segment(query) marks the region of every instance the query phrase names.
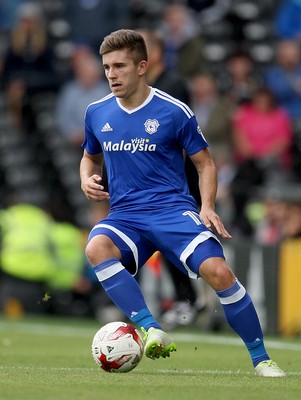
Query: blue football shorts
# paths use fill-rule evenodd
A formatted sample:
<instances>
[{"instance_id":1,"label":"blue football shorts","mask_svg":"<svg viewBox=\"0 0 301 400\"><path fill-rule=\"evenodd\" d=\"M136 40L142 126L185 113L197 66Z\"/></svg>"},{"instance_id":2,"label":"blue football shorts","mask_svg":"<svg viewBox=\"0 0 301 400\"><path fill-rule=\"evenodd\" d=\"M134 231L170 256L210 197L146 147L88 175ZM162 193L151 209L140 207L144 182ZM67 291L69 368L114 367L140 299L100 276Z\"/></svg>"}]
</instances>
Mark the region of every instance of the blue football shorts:
<instances>
[{"instance_id":1,"label":"blue football shorts","mask_svg":"<svg viewBox=\"0 0 301 400\"><path fill-rule=\"evenodd\" d=\"M90 233L88 240L91 240L95 236L101 234L108 236L120 250L122 255L121 262L129 271L133 276L142 267L155 251L159 251L188 276L195 279L199 277L199 267L204 260L213 257L219 257L224 258L222 246L214 233L204 225L200 218L199 213L194 210L186 210L182 208L173 207L144 211L115 211L109 214L107 218L102 220L94 226Z\"/></svg>"}]
</instances>

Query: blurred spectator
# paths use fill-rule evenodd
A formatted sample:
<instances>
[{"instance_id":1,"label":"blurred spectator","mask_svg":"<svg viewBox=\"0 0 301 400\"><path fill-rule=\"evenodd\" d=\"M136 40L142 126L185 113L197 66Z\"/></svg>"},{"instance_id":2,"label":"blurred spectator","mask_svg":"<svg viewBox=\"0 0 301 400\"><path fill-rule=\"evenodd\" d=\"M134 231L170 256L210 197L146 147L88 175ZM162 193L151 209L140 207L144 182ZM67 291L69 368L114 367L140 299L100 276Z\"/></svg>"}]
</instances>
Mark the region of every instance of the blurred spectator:
<instances>
[{"instance_id":1,"label":"blurred spectator","mask_svg":"<svg viewBox=\"0 0 301 400\"><path fill-rule=\"evenodd\" d=\"M300 198L298 202L291 202L286 205L286 211L285 218L286 216L283 226L283 238L296 238L301 236L301 200Z\"/></svg>"},{"instance_id":2,"label":"blurred spectator","mask_svg":"<svg viewBox=\"0 0 301 400\"><path fill-rule=\"evenodd\" d=\"M91 302L94 291L93 282L86 273L85 257L84 248L86 240L86 236L83 231L72 223L66 222L53 221L49 232L55 263L55 268L47 281L47 292L50 298L47 311L56 314L78 316L94 316L95 310Z\"/></svg>"},{"instance_id":3,"label":"blurred spectator","mask_svg":"<svg viewBox=\"0 0 301 400\"><path fill-rule=\"evenodd\" d=\"M229 57L224 70L218 78L218 85L219 89L223 95L235 105L238 105L250 101L255 91L261 83L261 77L256 73L254 61L252 59L246 52L237 52Z\"/></svg>"},{"instance_id":4,"label":"blurred spectator","mask_svg":"<svg viewBox=\"0 0 301 400\"><path fill-rule=\"evenodd\" d=\"M254 235L255 241L261 245L273 245L277 244L282 240L281 223L283 219L282 216L285 205L282 201L265 195L262 201L263 212L263 216L258 223L255 229Z\"/></svg>"},{"instance_id":5,"label":"blurred spectator","mask_svg":"<svg viewBox=\"0 0 301 400\"><path fill-rule=\"evenodd\" d=\"M255 235L255 239L259 244L268 245L272 245L280 243L284 239L299 237L301 234L301 188L300 184L290 181L278 181L266 185L260 190L261 196L260 194L264 210L264 216L256 228Z\"/></svg>"},{"instance_id":6,"label":"blurred spectator","mask_svg":"<svg viewBox=\"0 0 301 400\"><path fill-rule=\"evenodd\" d=\"M84 249L85 243L85 237L80 228L69 222L65 222L53 221L51 225L51 229L49 230L50 238L56 265L55 269L48 279L47 284L50 290L61 291L73 290L76 286L80 290L81 288L78 282L82 282L81 277L84 269L85 259Z\"/></svg>"},{"instance_id":7,"label":"blurred spectator","mask_svg":"<svg viewBox=\"0 0 301 400\"><path fill-rule=\"evenodd\" d=\"M21 127L23 120L23 113L26 102L30 102L32 95L48 90L57 89L58 81L54 66L54 56L48 40L47 29L40 6L36 3L32 2L21 4L17 11L17 20L11 32L11 36L7 52L4 57L2 79L5 91L7 95L9 111L16 126Z\"/></svg>"},{"instance_id":8,"label":"blurred spectator","mask_svg":"<svg viewBox=\"0 0 301 400\"><path fill-rule=\"evenodd\" d=\"M231 213L231 204L229 196L229 186L233 177L232 146L232 118L235 107L230 102L226 100L219 94L214 76L209 74L196 74L190 81L191 97L191 106L193 111L210 146L210 150L215 160L218 171L218 178L219 182L216 205L225 222L228 223L230 218L229 213Z\"/></svg>"},{"instance_id":9,"label":"blurred spectator","mask_svg":"<svg viewBox=\"0 0 301 400\"><path fill-rule=\"evenodd\" d=\"M265 83L275 95L277 102L287 110L294 122L301 120L301 56L300 47L297 41L289 40L282 40L277 43L276 54L276 60L274 64L266 69L264 76L264 81Z\"/></svg>"},{"instance_id":10,"label":"blurred spectator","mask_svg":"<svg viewBox=\"0 0 301 400\"><path fill-rule=\"evenodd\" d=\"M275 98L271 91L267 88L261 87L254 95L250 104L240 106L237 110L234 116L234 129L233 133L234 153L236 161L240 164L250 159L261 160L261 164L268 173L268 167L272 168L270 172L275 172L275 169L291 168L291 157L290 152L292 140L292 127L290 119L286 111L277 105Z\"/></svg>"},{"instance_id":11,"label":"blurred spectator","mask_svg":"<svg viewBox=\"0 0 301 400\"><path fill-rule=\"evenodd\" d=\"M282 192L283 188L283 183L276 181L264 185L258 192L259 201L261 201L263 211L263 215L256 227L254 238L259 244L266 245L274 245L280 243L283 238L283 223L285 222L286 212L286 203Z\"/></svg>"},{"instance_id":12,"label":"blurred spectator","mask_svg":"<svg viewBox=\"0 0 301 400\"><path fill-rule=\"evenodd\" d=\"M21 312L45 312L47 306L43 301L44 296L47 291L47 282L53 273L56 267L51 248L50 229L52 221L48 214L38 205L22 202L13 204L1 212L0 224L1 226L1 268L0 291L0 310L10 313L10 307L14 304L18 305Z\"/></svg>"},{"instance_id":13,"label":"blurred spectator","mask_svg":"<svg viewBox=\"0 0 301 400\"><path fill-rule=\"evenodd\" d=\"M103 71L102 66L97 57L89 47L85 46L78 46L74 51L71 61L71 67L74 75L73 79L63 85L58 94L56 109L56 121L60 132L71 146L74 150L78 151L82 155L81 145L84 139L84 132L83 121L86 109L89 104L100 99L109 93L109 88L106 79L103 79Z\"/></svg>"},{"instance_id":14,"label":"blurred spectator","mask_svg":"<svg viewBox=\"0 0 301 400\"><path fill-rule=\"evenodd\" d=\"M281 185L278 186L281 191L281 199L285 204L285 208L283 212L282 228L282 235L283 239L296 238L301 236L301 184L294 181L286 181Z\"/></svg>"},{"instance_id":15,"label":"blurred spectator","mask_svg":"<svg viewBox=\"0 0 301 400\"><path fill-rule=\"evenodd\" d=\"M233 147L234 155L237 165L237 171L232 182L231 186L235 212L233 224L240 232L248 235L253 233L245 215L245 208L248 202L254 193L254 188L273 178L278 174L284 172L291 173L291 162L292 128L290 119L286 111L277 105L273 95L269 89L265 88L261 88L254 95L250 104L243 105L239 107L234 116L233 133Z\"/></svg>"},{"instance_id":16,"label":"blurred spectator","mask_svg":"<svg viewBox=\"0 0 301 400\"><path fill-rule=\"evenodd\" d=\"M71 302L62 306L61 302L62 294L72 299L73 293L82 293L89 295L91 288L91 282L84 277L85 259L84 251L85 237L81 229L70 223L55 221L45 207L46 201L27 193L18 192L11 196L8 207L1 211L0 222L1 263L0 268L0 309L10 315L17 311L21 313L32 313L59 312L70 315L78 315L79 311L74 310Z\"/></svg>"},{"instance_id":17,"label":"blurred spectator","mask_svg":"<svg viewBox=\"0 0 301 400\"><path fill-rule=\"evenodd\" d=\"M190 103L190 98L189 89L187 84L183 77L179 75L176 71L171 71L167 69L164 57L164 40L159 32L146 29L140 29L139 32L145 40L148 52L148 61L147 78L148 84L168 93L172 96L188 104Z\"/></svg>"},{"instance_id":18,"label":"blurred spectator","mask_svg":"<svg viewBox=\"0 0 301 400\"><path fill-rule=\"evenodd\" d=\"M234 106L222 98L219 94L214 76L207 74L197 74L191 78L190 82L191 98L192 96L191 106L202 129L210 145L211 150L213 153L221 151L227 153L232 149L231 139L232 119L232 115L234 111Z\"/></svg>"},{"instance_id":19,"label":"blurred spectator","mask_svg":"<svg viewBox=\"0 0 301 400\"><path fill-rule=\"evenodd\" d=\"M176 3L165 6L162 22L160 28L159 28L164 41L165 53L165 62L167 69L177 71L183 76L188 77L198 72L207 70L208 66L203 55L202 49L203 47L203 41L200 35L200 30L195 16L186 5Z\"/></svg>"},{"instance_id":20,"label":"blurred spectator","mask_svg":"<svg viewBox=\"0 0 301 400\"><path fill-rule=\"evenodd\" d=\"M71 40L78 44L85 44L91 46L97 52L104 37L113 31L122 28L126 28L129 15L129 0L64 0L64 16L70 25L71 29Z\"/></svg>"},{"instance_id":21,"label":"blurred spectator","mask_svg":"<svg viewBox=\"0 0 301 400\"><path fill-rule=\"evenodd\" d=\"M301 0L282 0L279 5L275 15L275 27L276 33L280 39L295 39L300 42L301 38Z\"/></svg>"}]
</instances>

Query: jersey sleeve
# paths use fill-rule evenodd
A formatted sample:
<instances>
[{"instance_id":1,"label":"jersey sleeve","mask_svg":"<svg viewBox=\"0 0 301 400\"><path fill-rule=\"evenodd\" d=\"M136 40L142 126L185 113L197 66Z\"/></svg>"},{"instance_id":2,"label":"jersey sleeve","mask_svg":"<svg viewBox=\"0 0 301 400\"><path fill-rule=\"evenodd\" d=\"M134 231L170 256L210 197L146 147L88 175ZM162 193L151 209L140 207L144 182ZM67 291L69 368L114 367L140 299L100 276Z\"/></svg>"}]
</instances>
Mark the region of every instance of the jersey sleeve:
<instances>
[{"instance_id":1,"label":"jersey sleeve","mask_svg":"<svg viewBox=\"0 0 301 400\"><path fill-rule=\"evenodd\" d=\"M91 126L91 111L89 107L88 108L85 115L85 137L84 141L81 146L83 148L90 154L97 154L102 153L102 148L98 140L95 135Z\"/></svg>"},{"instance_id":2,"label":"jersey sleeve","mask_svg":"<svg viewBox=\"0 0 301 400\"><path fill-rule=\"evenodd\" d=\"M180 130L178 139L189 156L194 154L203 149L208 147L208 144L196 119L194 115L190 118L189 118Z\"/></svg>"}]
</instances>

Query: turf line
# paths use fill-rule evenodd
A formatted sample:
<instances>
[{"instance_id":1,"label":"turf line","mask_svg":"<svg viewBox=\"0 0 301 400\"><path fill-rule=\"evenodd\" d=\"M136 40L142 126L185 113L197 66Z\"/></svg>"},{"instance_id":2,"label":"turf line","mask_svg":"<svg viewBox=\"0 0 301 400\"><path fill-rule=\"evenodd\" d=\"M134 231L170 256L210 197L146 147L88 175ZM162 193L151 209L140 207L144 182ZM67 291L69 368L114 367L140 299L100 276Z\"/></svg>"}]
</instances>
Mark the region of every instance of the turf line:
<instances>
[{"instance_id":1,"label":"turf line","mask_svg":"<svg viewBox=\"0 0 301 400\"><path fill-rule=\"evenodd\" d=\"M196 370L188 369L184 370L170 369L156 369L156 373L167 373L183 375L205 374L214 375L254 375L254 372L242 371L238 370L234 371L230 370ZM10 366L0 365L0 370L37 371L68 371L72 372L76 371L89 372L98 372L98 368L91 368L83 367L81 368L77 367L71 368L73 367L44 367L22 366ZM301 371L299 372L287 372L287 375L297 375L301 376ZM145 373L145 371L137 367L135 370L137 372L141 372Z\"/></svg>"}]
</instances>

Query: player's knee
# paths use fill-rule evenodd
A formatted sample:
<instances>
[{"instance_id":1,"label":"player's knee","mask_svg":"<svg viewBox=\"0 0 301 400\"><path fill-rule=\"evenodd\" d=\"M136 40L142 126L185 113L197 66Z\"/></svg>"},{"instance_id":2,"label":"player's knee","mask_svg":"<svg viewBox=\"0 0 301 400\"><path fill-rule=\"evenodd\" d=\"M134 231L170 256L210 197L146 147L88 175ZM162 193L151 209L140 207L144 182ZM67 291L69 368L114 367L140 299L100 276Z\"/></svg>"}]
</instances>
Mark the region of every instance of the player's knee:
<instances>
[{"instance_id":1,"label":"player's knee","mask_svg":"<svg viewBox=\"0 0 301 400\"><path fill-rule=\"evenodd\" d=\"M91 265L94 265L98 262L96 261L95 261L98 256L96 249L96 246L90 241L87 245L85 251L86 256L88 260Z\"/></svg>"},{"instance_id":2,"label":"player's knee","mask_svg":"<svg viewBox=\"0 0 301 400\"><path fill-rule=\"evenodd\" d=\"M235 276L233 272L228 265L225 260L221 258L214 257L209 259L208 259L203 262L200 267L200 274L209 284L214 290L223 290L231 286L236 280Z\"/></svg>"},{"instance_id":3,"label":"player's knee","mask_svg":"<svg viewBox=\"0 0 301 400\"><path fill-rule=\"evenodd\" d=\"M116 258L120 259L121 255L119 250L111 240L107 237L103 235L99 235L92 238L86 246L85 253L91 265L94 265L104 261L110 258Z\"/></svg>"}]
</instances>

